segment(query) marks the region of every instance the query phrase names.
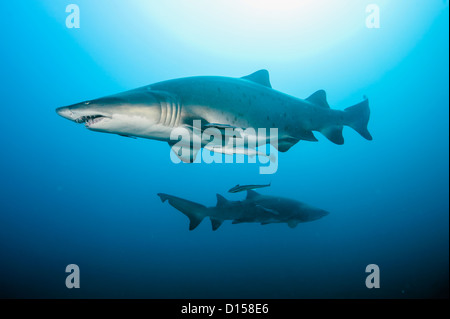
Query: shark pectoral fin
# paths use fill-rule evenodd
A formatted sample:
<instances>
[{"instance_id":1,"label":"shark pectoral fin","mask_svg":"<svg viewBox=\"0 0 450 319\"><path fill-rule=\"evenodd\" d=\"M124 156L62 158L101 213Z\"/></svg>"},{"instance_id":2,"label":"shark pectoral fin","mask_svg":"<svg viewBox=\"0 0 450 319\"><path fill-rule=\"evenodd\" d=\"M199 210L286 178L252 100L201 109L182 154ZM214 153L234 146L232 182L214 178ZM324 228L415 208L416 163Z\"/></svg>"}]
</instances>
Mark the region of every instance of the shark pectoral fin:
<instances>
[{"instance_id":1,"label":"shark pectoral fin","mask_svg":"<svg viewBox=\"0 0 450 319\"><path fill-rule=\"evenodd\" d=\"M126 137L134 139L138 139L136 137L122 134L118 134L119 136Z\"/></svg>"},{"instance_id":2,"label":"shark pectoral fin","mask_svg":"<svg viewBox=\"0 0 450 319\"><path fill-rule=\"evenodd\" d=\"M340 145L344 144L344 138L342 134L343 127L338 125L334 125L336 126L329 126L319 131L327 138L327 139L334 143L338 145Z\"/></svg>"},{"instance_id":3,"label":"shark pectoral fin","mask_svg":"<svg viewBox=\"0 0 450 319\"><path fill-rule=\"evenodd\" d=\"M308 101L317 106L325 108L330 108L326 98L326 92L323 90L318 90L306 99Z\"/></svg>"},{"instance_id":4,"label":"shark pectoral fin","mask_svg":"<svg viewBox=\"0 0 450 319\"><path fill-rule=\"evenodd\" d=\"M223 221L223 220L216 219L212 218L210 218L212 227L213 232L214 231L216 230L222 225Z\"/></svg>"},{"instance_id":5,"label":"shark pectoral fin","mask_svg":"<svg viewBox=\"0 0 450 319\"><path fill-rule=\"evenodd\" d=\"M270 83L269 73L267 70L263 69L258 71L257 71L249 75L240 78L268 87L268 88L272 88L271 84Z\"/></svg>"}]
</instances>

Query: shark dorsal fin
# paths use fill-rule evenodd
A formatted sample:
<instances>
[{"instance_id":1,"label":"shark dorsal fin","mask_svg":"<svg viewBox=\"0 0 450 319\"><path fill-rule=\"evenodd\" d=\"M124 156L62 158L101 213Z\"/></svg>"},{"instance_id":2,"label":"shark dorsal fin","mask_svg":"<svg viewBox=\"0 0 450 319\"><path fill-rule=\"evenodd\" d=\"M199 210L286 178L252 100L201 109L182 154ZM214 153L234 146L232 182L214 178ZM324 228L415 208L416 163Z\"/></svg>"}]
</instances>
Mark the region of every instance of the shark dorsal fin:
<instances>
[{"instance_id":1,"label":"shark dorsal fin","mask_svg":"<svg viewBox=\"0 0 450 319\"><path fill-rule=\"evenodd\" d=\"M226 205L228 201L226 198L219 194L216 194L217 198L217 204L216 206L218 207Z\"/></svg>"},{"instance_id":2,"label":"shark dorsal fin","mask_svg":"<svg viewBox=\"0 0 450 319\"><path fill-rule=\"evenodd\" d=\"M308 101L314 104L314 105L326 108L330 108L330 107L326 99L326 92L323 90L318 90L306 99Z\"/></svg>"},{"instance_id":3,"label":"shark dorsal fin","mask_svg":"<svg viewBox=\"0 0 450 319\"><path fill-rule=\"evenodd\" d=\"M270 83L269 74L267 70L263 69L258 71L257 71L249 75L242 77L242 79L245 79L259 84L267 87L272 88L271 84Z\"/></svg>"},{"instance_id":4,"label":"shark dorsal fin","mask_svg":"<svg viewBox=\"0 0 450 319\"><path fill-rule=\"evenodd\" d=\"M259 196L261 195L255 191L251 190L247 190L247 195L246 199L252 199Z\"/></svg>"}]
</instances>

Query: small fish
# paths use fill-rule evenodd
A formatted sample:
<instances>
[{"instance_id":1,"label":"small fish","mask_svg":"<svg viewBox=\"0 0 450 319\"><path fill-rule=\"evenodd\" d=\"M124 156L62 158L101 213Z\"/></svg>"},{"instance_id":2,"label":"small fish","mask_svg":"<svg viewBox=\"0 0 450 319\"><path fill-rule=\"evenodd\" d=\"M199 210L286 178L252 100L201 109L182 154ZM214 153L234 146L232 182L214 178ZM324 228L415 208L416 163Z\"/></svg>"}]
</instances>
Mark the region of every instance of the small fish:
<instances>
[{"instance_id":1,"label":"small fish","mask_svg":"<svg viewBox=\"0 0 450 319\"><path fill-rule=\"evenodd\" d=\"M235 193L244 191L253 189L260 188L268 187L272 184L270 182L269 184L261 185L242 185L242 186L238 184L229 190L227 191L230 193Z\"/></svg>"}]
</instances>

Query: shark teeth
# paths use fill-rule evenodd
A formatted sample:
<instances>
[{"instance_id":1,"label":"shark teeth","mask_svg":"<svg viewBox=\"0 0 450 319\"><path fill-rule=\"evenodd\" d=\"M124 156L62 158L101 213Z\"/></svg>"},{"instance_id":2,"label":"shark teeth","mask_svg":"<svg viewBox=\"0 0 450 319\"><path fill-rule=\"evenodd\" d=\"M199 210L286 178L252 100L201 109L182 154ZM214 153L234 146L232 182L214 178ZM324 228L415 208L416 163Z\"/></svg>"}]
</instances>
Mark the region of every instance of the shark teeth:
<instances>
[{"instance_id":1,"label":"shark teeth","mask_svg":"<svg viewBox=\"0 0 450 319\"><path fill-rule=\"evenodd\" d=\"M84 123L86 127L89 127L91 125L101 121L101 120L105 118L104 116L98 115L94 115L92 116L83 116L79 118L76 119L75 122L80 123Z\"/></svg>"}]
</instances>

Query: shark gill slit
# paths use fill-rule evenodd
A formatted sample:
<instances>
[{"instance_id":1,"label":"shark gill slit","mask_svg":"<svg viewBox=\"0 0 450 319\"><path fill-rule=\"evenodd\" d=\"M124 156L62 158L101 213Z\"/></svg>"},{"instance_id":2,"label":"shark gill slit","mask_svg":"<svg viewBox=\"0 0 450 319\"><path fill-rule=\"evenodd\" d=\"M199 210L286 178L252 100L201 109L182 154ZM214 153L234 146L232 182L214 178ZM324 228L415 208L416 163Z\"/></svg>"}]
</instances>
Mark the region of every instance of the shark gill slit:
<instances>
[{"instance_id":1,"label":"shark gill slit","mask_svg":"<svg viewBox=\"0 0 450 319\"><path fill-rule=\"evenodd\" d=\"M174 127L176 121L177 113L177 104L175 99L171 98L170 97L169 102L171 106L171 117L169 125L170 127Z\"/></svg>"},{"instance_id":2,"label":"shark gill slit","mask_svg":"<svg viewBox=\"0 0 450 319\"><path fill-rule=\"evenodd\" d=\"M164 102L165 101L159 101L160 107L160 117L159 124L163 124L164 125L166 120L167 114L166 106Z\"/></svg>"}]
</instances>

